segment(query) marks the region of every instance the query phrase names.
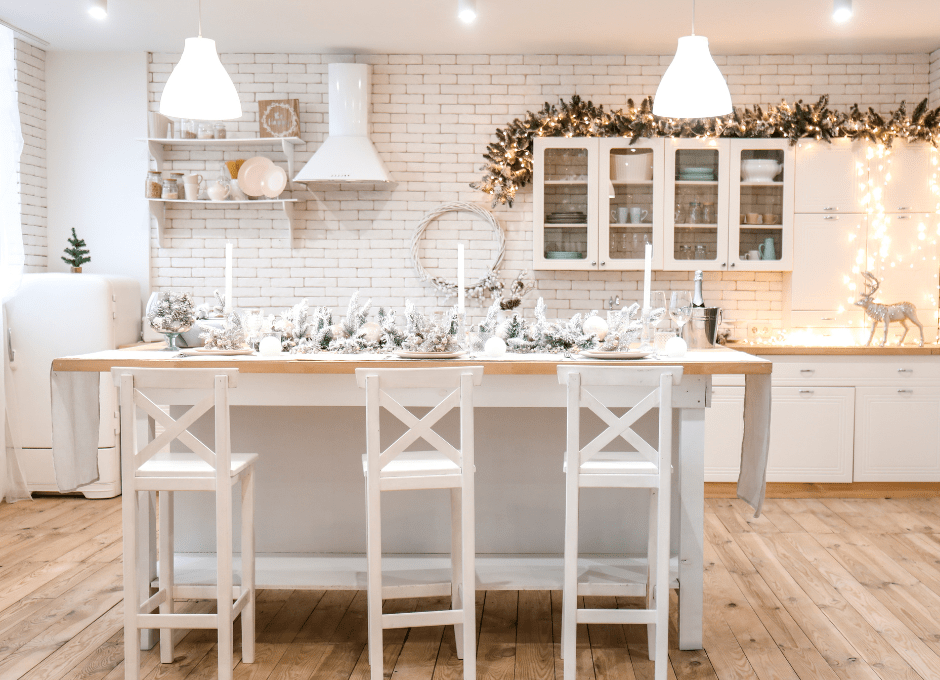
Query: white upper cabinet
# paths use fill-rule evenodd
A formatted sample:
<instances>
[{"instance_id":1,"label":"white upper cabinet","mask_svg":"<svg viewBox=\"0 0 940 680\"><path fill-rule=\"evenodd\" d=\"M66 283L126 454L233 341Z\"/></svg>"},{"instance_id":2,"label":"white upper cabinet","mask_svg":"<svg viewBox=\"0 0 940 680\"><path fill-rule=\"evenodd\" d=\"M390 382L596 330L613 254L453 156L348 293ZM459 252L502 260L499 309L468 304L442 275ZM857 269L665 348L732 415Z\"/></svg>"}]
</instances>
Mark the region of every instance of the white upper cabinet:
<instances>
[{"instance_id":1,"label":"white upper cabinet","mask_svg":"<svg viewBox=\"0 0 940 680\"><path fill-rule=\"evenodd\" d=\"M598 138L568 138L537 138L534 147L534 201L533 268L537 270L592 270L598 268Z\"/></svg>"},{"instance_id":2,"label":"white upper cabinet","mask_svg":"<svg viewBox=\"0 0 940 680\"><path fill-rule=\"evenodd\" d=\"M938 169L937 162L938 155L936 149L925 143L910 144L902 141L896 141L891 148L891 152L882 158L874 157L870 161L872 173L878 183L883 182L884 190L882 203L886 213L913 213L932 212L937 208L938 198L931 190L931 184Z\"/></svg>"},{"instance_id":3,"label":"white upper cabinet","mask_svg":"<svg viewBox=\"0 0 940 680\"><path fill-rule=\"evenodd\" d=\"M794 188L794 208L796 213L858 213L866 211L863 204L868 178L868 163L866 159L865 144L835 139L831 144L813 140L804 140L797 144L795 151Z\"/></svg>"},{"instance_id":4,"label":"white upper cabinet","mask_svg":"<svg viewBox=\"0 0 940 680\"><path fill-rule=\"evenodd\" d=\"M791 296L791 310L819 312L819 316L799 325L835 325L840 321L847 322L846 312L858 323L858 309L848 299L859 292L849 287L853 281L860 290L860 277L852 271L863 266L866 258L867 214L799 214L795 216L794 251Z\"/></svg>"}]
</instances>

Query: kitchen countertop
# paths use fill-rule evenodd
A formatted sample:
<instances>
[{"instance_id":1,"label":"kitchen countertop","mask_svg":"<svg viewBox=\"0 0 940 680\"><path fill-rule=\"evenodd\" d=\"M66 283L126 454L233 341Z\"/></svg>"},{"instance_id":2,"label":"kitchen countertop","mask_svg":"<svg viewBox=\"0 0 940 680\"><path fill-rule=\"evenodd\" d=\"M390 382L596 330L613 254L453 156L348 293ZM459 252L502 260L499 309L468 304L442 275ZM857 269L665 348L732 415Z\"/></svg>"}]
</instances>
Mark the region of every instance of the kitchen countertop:
<instances>
[{"instance_id":1,"label":"kitchen countertop","mask_svg":"<svg viewBox=\"0 0 940 680\"><path fill-rule=\"evenodd\" d=\"M729 343L727 347L747 354L764 356L783 355L853 356L923 356L940 355L940 345L927 345L920 347L913 345L880 347L876 346L827 346L823 347L803 346L771 345L757 345L742 343Z\"/></svg>"},{"instance_id":2,"label":"kitchen countertop","mask_svg":"<svg viewBox=\"0 0 940 680\"><path fill-rule=\"evenodd\" d=\"M359 367L391 368L483 365L486 375L555 375L559 364L586 365L625 365L682 366L686 375L737 374L769 374L772 370L772 362L725 348L689 352L679 360L644 360L611 362L602 360L566 359L560 354L508 354L498 359L478 356L456 360L419 360L401 359L385 354L347 354L319 353L300 360L296 355L282 355L274 357L250 356L227 356L181 357L177 354L153 349L151 345L58 358L53 361L53 371L105 372L116 366L128 367L177 368L193 367L200 368L235 367L246 373L331 374L352 374Z\"/></svg>"}]
</instances>

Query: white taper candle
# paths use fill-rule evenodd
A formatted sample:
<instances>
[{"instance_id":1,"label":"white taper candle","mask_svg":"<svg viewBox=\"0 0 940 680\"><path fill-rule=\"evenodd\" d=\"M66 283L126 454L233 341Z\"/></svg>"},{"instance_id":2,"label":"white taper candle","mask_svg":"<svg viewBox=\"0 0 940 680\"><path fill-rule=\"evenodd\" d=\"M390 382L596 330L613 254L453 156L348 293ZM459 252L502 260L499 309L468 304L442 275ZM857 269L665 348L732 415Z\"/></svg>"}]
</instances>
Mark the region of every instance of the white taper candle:
<instances>
[{"instance_id":1,"label":"white taper candle","mask_svg":"<svg viewBox=\"0 0 940 680\"><path fill-rule=\"evenodd\" d=\"M465 274L464 251L464 245L458 242L457 259L457 274L458 296L457 302L458 308L458 312L461 316L466 313L465 304L465 286L464 282Z\"/></svg>"},{"instance_id":2,"label":"white taper candle","mask_svg":"<svg viewBox=\"0 0 940 680\"><path fill-rule=\"evenodd\" d=\"M225 280L224 303L224 314L230 313L233 309L233 246L231 242L227 242L225 250Z\"/></svg>"},{"instance_id":3,"label":"white taper candle","mask_svg":"<svg viewBox=\"0 0 940 680\"><path fill-rule=\"evenodd\" d=\"M651 306L651 266L652 244L646 242L645 247L645 261L644 280L643 303L643 310L649 310Z\"/></svg>"}]
</instances>

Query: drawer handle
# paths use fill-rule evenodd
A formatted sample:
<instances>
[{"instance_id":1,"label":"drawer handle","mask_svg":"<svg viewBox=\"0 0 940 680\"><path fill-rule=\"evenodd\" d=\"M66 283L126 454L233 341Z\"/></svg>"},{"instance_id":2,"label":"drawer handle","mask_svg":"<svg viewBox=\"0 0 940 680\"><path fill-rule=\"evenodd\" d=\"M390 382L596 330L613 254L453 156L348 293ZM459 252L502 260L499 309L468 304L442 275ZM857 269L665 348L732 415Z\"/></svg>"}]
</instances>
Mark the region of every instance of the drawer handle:
<instances>
[{"instance_id":1,"label":"drawer handle","mask_svg":"<svg viewBox=\"0 0 940 680\"><path fill-rule=\"evenodd\" d=\"M834 215L827 215L822 218L825 220L838 220L840 216Z\"/></svg>"},{"instance_id":2,"label":"drawer handle","mask_svg":"<svg viewBox=\"0 0 940 680\"><path fill-rule=\"evenodd\" d=\"M815 369L801 369L800 372L801 374L805 373L806 374L811 374L815 372Z\"/></svg>"},{"instance_id":3,"label":"drawer handle","mask_svg":"<svg viewBox=\"0 0 940 680\"><path fill-rule=\"evenodd\" d=\"M801 394L814 394L814 390L808 389L802 389L798 392Z\"/></svg>"},{"instance_id":4,"label":"drawer handle","mask_svg":"<svg viewBox=\"0 0 940 680\"><path fill-rule=\"evenodd\" d=\"M899 373L913 373L913 369L905 368L900 368L896 370Z\"/></svg>"},{"instance_id":5,"label":"drawer handle","mask_svg":"<svg viewBox=\"0 0 940 680\"><path fill-rule=\"evenodd\" d=\"M897 219L901 220L902 219L910 219L910 215L899 215L898 214Z\"/></svg>"},{"instance_id":6,"label":"drawer handle","mask_svg":"<svg viewBox=\"0 0 940 680\"><path fill-rule=\"evenodd\" d=\"M913 394L914 391L911 389L899 389L896 391L900 394Z\"/></svg>"},{"instance_id":7,"label":"drawer handle","mask_svg":"<svg viewBox=\"0 0 940 680\"><path fill-rule=\"evenodd\" d=\"M897 208L899 209L897 210L908 210L911 208L908 206L901 206Z\"/></svg>"},{"instance_id":8,"label":"drawer handle","mask_svg":"<svg viewBox=\"0 0 940 680\"><path fill-rule=\"evenodd\" d=\"M833 317L821 317L821 319L819 320L826 321L833 321L836 319Z\"/></svg>"},{"instance_id":9,"label":"drawer handle","mask_svg":"<svg viewBox=\"0 0 940 680\"><path fill-rule=\"evenodd\" d=\"M839 208L835 207L824 207L823 210L826 211L831 211L836 210Z\"/></svg>"}]
</instances>

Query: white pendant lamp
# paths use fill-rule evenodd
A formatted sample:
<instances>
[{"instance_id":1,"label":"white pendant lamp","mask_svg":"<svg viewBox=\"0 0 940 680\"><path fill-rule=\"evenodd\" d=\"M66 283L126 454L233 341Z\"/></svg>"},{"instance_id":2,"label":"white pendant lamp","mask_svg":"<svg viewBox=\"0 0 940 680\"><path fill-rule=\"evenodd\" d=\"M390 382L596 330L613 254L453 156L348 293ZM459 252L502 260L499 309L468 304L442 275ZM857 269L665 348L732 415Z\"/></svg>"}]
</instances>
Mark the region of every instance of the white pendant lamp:
<instances>
[{"instance_id":1,"label":"white pendant lamp","mask_svg":"<svg viewBox=\"0 0 940 680\"><path fill-rule=\"evenodd\" d=\"M833 20L839 23L843 23L849 20L853 16L852 0L834 0L833 13Z\"/></svg>"},{"instance_id":2,"label":"white pendant lamp","mask_svg":"<svg viewBox=\"0 0 940 680\"><path fill-rule=\"evenodd\" d=\"M676 55L661 80L654 99L653 115L672 118L707 118L731 114L733 109L728 85L710 54L707 37L694 35L695 0L693 0L692 35L679 37Z\"/></svg>"},{"instance_id":3,"label":"white pendant lamp","mask_svg":"<svg viewBox=\"0 0 940 680\"><path fill-rule=\"evenodd\" d=\"M89 15L98 20L103 20L107 18L107 10L108 12L107 0L92 0L88 8Z\"/></svg>"},{"instance_id":4,"label":"white pendant lamp","mask_svg":"<svg viewBox=\"0 0 940 680\"><path fill-rule=\"evenodd\" d=\"M160 113L168 117L202 120L230 120L242 117L242 109L234 83L219 60L214 40L203 38L201 34L201 1L199 7L199 37L187 38L182 56L170 75L161 97Z\"/></svg>"}]
</instances>

